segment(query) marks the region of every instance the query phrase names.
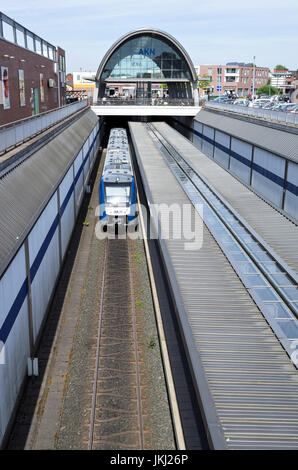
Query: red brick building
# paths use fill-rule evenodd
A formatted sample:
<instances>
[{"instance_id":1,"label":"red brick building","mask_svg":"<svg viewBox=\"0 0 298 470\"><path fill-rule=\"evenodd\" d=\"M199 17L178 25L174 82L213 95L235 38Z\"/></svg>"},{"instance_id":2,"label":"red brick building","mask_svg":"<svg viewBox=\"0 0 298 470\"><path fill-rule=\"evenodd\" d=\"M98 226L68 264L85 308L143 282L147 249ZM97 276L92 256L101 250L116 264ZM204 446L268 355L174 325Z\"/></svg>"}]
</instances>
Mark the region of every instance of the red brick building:
<instances>
[{"instance_id":1,"label":"red brick building","mask_svg":"<svg viewBox=\"0 0 298 470\"><path fill-rule=\"evenodd\" d=\"M63 49L52 45L5 15L0 11L0 125L8 123L56 108L65 104L65 53Z\"/></svg>"},{"instance_id":2,"label":"red brick building","mask_svg":"<svg viewBox=\"0 0 298 470\"><path fill-rule=\"evenodd\" d=\"M247 96L259 88L267 83L269 76L269 68L263 67L254 67L250 64L238 63L229 63L225 65L201 65L197 67L199 76L201 77L208 76L211 82L210 87L213 94L221 95L227 92L229 93L233 93L239 96Z\"/></svg>"}]
</instances>

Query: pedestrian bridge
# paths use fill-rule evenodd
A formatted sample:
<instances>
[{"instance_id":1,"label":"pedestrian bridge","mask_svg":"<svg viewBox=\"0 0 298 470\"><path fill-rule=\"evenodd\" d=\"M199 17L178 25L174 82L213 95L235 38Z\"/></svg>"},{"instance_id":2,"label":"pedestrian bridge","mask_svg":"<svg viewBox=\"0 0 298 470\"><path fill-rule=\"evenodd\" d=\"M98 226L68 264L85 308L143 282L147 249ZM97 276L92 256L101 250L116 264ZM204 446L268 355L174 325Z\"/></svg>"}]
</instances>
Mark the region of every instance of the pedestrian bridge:
<instances>
[{"instance_id":1,"label":"pedestrian bridge","mask_svg":"<svg viewBox=\"0 0 298 470\"><path fill-rule=\"evenodd\" d=\"M99 102L91 106L91 107L95 114L99 116L174 116L195 117L202 107L193 104L185 103L182 100L180 103L174 102L170 100L156 103L149 101L145 103L140 103L122 100L115 101Z\"/></svg>"}]
</instances>

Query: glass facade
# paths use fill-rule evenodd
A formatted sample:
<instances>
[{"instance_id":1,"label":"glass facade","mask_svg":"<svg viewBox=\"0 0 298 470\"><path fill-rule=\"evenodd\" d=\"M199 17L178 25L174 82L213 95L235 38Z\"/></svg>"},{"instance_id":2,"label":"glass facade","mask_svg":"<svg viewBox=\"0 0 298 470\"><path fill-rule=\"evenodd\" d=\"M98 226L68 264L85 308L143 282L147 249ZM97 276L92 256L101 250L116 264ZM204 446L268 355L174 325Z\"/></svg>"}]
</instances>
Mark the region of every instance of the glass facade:
<instances>
[{"instance_id":1,"label":"glass facade","mask_svg":"<svg viewBox=\"0 0 298 470\"><path fill-rule=\"evenodd\" d=\"M147 35L141 35L128 40L116 49L107 62L101 76L101 80L111 79L115 80L122 79L141 79L149 81L153 79L183 79L191 81L191 74L187 63L178 50L164 40L158 39L155 37Z\"/></svg>"}]
</instances>

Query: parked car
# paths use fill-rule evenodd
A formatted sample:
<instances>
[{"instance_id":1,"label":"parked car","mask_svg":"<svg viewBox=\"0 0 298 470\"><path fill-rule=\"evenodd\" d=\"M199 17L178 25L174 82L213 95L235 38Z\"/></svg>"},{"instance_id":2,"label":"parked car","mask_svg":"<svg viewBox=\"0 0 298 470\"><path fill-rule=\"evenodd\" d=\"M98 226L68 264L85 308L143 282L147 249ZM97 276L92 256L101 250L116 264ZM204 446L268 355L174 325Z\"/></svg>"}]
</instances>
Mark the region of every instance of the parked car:
<instances>
[{"instance_id":1,"label":"parked car","mask_svg":"<svg viewBox=\"0 0 298 470\"><path fill-rule=\"evenodd\" d=\"M282 112L287 112L288 108L291 108L292 107L291 104L287 103L282 103L277 109L277 111Z\"/></svg>"},{"instance_id":2,"label":"parked car","mask_svg":"<svg viewBox=\"0 0 298 470\"><path fill-rule=\"evenodd\" d=\"M218 97L213 100L214 102L229 103L232 101L229 97L224 96L222 97Z\"/></svg>"},{"instance_id":3,"label":"parked car","mask_svg":"<svg viewBox=\"0 0 298 470\"><path fill-rule=\"evenodd\" d=\"M249 100L245 99L238 99L234 101L233 102L234 105L245 106L249 106L250 102Z\"/></svg>"},{"instance_id":4,"label":"parked car","mask_svg":"<svg viewBox=\"0 0 298 470\"><path fill-rule=\"evenodd\" d=\"M267 103L263 106L263 109L271 110L275 106L275 102L273 101L271 101Z\"/></svg>"},{"instance_id":5,"label":"parked car","mask_svg":"<svg viewBox=\"0 0 298 470\"><path fill-rule=\"evenodd\" d=\"M290 112L296 108L297 106L297 104L293 103L288 103L285 107L284 105L283 111L286 112Z\"/></svg>"},{"instance_id":6,"label":"parked car","mask_svg":"<svg viewBox=\"0 0 298 470\"><path fill-rule=\"evenodd\" d=\"M252 107L259 108L264 106L265 104L270 102L270 99L257 99L255 100L251 102L250 102L249 106Z\"/></svg>"},{"instance_id":7,"label":"parked car","mask_svg":"<svg viewBox=\"0 0 298 470\"><path fill-rule=\"evenodd\" d=\"M292 113L298 114L298 104L297 107L296 107L289 112Z\"/></svg>"}]
</instances>

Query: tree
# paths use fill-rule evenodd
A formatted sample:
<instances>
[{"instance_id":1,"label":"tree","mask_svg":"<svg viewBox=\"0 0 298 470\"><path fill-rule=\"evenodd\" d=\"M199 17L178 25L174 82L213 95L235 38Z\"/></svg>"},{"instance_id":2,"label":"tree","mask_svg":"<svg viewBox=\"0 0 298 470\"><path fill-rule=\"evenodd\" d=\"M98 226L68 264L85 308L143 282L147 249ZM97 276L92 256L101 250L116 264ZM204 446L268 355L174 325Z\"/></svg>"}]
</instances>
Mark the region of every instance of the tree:
<instances>
[{"instance_id":1,"label":"tree","mask_svg":"<svg viewBox=\"0 0 298 470\"><path fill-rule=\"evenodd\" d=\"M199 81L198 82L198 88L202 89L203 88L209 87L210 85L210 79L208 75L203 75L201 80Z\"/></svg>"},{"instance_id":2,"label":"tree","mask_svg":"<svg viewBox=\"0 0 298 470\"><path fill-rule=\"evenodd\" d=\"M280 65L276 65L274 69L275 70L287 70L289 69L285 66L278 64Z\"/></svg>"},{"instance_id":3,"label":"tree","mask_svg":"<svg viewBox=\"0 0 298 470\"><path fill-rule=\"evenodd\" d=\"M278 88L274 87L271 85L270 84L270 80L268 80L267 84L259 88L258 87L257 93L258 95L265 94L263 95L268 95L270 96L279 94L279 92Z\"/></svg>"}]
</instances>

